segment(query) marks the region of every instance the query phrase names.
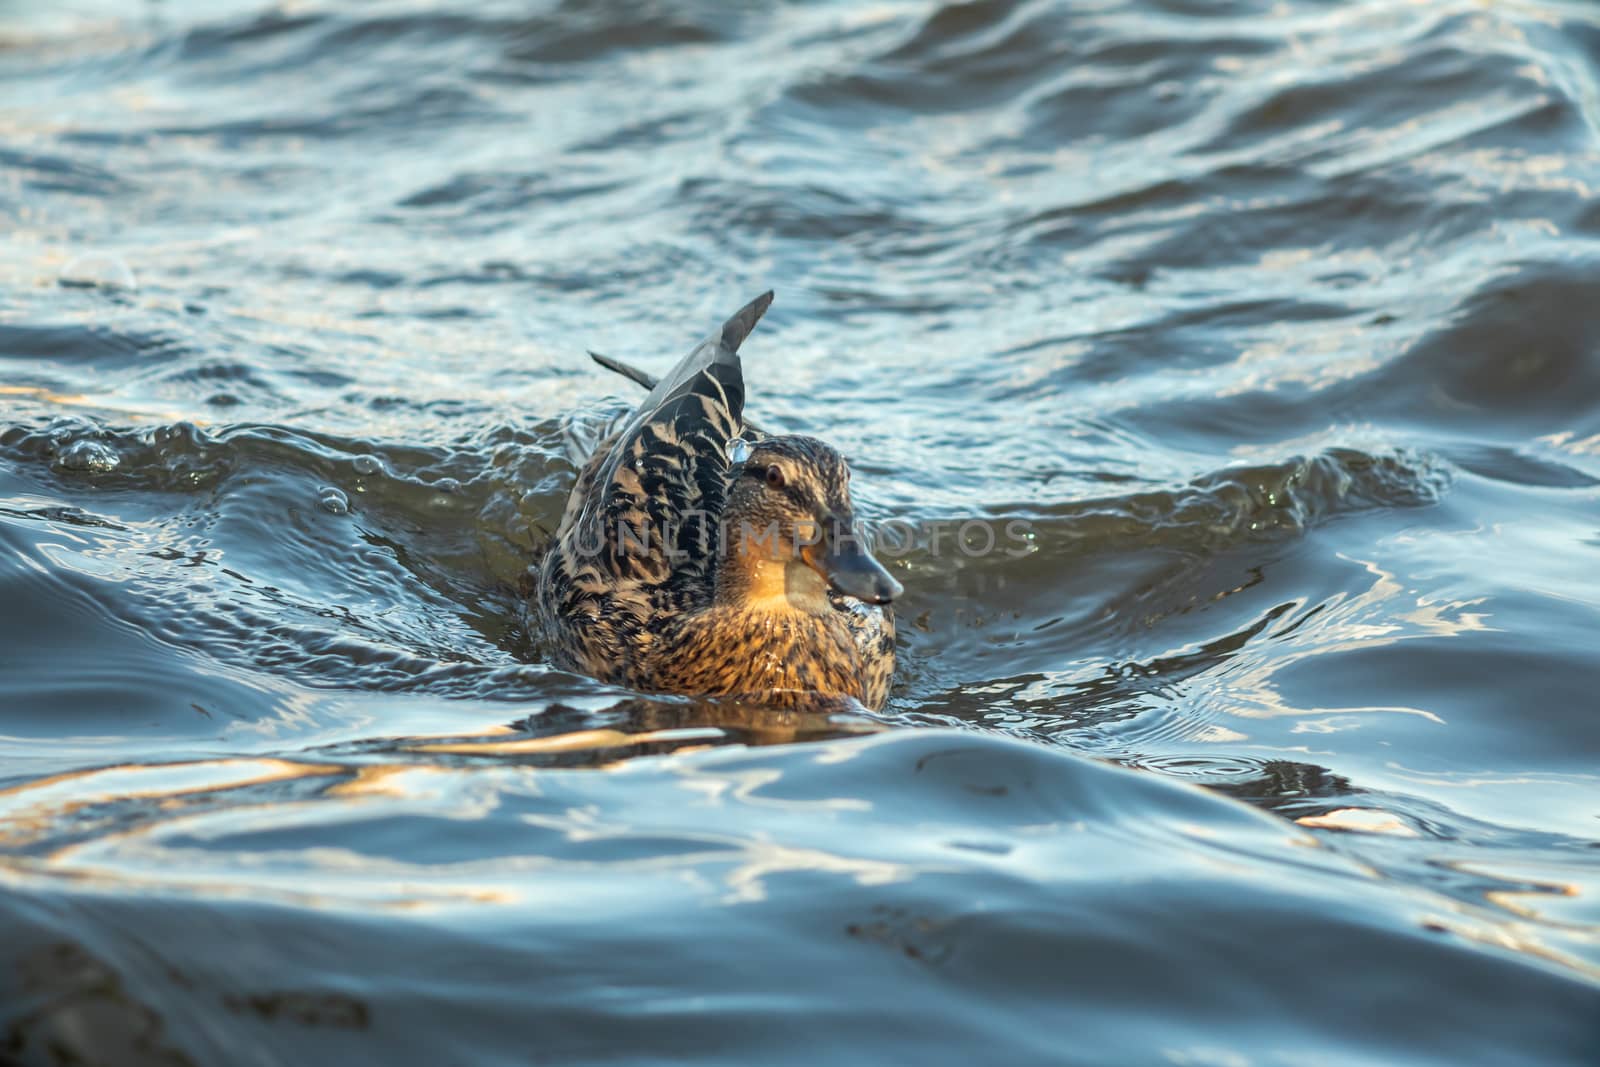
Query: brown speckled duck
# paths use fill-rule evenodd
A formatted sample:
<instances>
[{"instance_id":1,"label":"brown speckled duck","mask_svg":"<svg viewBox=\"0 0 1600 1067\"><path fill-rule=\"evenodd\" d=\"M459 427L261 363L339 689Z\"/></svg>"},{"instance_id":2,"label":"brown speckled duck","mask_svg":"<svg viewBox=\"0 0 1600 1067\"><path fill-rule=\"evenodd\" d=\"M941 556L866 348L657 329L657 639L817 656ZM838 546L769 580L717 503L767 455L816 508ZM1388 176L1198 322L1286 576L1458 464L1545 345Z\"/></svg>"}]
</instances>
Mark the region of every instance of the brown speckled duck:
<instances>
[{"instance_id":1,"label":"brown speckled duck","mask_svg":"<svg viewBox=\"0 0 1600 1067\"><path fill-rule=\"evenodd\" d=\"M595 358L652 389L616 434L601 444L579 474L552 547L539 563L535 613L557 664L642 691L743 696L786 708L823 698L852 697L873 710L885 704L894 667L894 624L890 604L903 588L869 553L855 528L846 461L829 445L807 436L765 436L743 422L743 374L738 349L772 301L770 291L746 306L659 381L601 356Z\"/></svg>"}]
</instances>

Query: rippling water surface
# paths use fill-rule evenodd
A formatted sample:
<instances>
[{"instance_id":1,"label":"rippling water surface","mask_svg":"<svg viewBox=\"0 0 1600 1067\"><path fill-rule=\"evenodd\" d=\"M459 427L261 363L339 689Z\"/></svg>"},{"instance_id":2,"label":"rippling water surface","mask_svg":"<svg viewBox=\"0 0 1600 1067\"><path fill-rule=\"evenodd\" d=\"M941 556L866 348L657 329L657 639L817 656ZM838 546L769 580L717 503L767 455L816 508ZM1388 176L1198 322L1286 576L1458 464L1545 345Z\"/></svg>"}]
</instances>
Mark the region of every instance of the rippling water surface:
<instances>
[{"instance_id":1,"label":"rippling water surface","mask_svg":"<svg viewBox=\"0 0 1600 1067\"><path fill-rule=\"evenodd\" d=\"M1581 3L1136 1L828 3L77 3L0 7L0 1060L31 1064L889 1062L1269 1065L1594 1063L1600 1055L1600 252L1600 15ZM897 689L882 717L787 714L633 695L549 668L519 621L516 586L571 486L574 450L639 394L583 357L590 346L658 371L753 294L773 286L779 300L745 350L752 418L770 428L823 435L853 458L862 511L911 524ZM968 554L936 534L972 517L1029 524L1027 553Z\"/></svg>"}]
</instances>

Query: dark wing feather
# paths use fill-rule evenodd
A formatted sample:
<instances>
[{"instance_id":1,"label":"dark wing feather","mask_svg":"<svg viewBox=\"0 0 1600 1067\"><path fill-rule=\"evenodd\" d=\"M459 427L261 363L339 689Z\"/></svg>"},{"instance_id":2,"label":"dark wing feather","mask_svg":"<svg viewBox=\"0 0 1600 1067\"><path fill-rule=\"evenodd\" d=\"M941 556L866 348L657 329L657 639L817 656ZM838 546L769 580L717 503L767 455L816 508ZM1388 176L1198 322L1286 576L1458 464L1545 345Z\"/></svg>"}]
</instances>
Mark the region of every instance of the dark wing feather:
<instances>
[{"instance_id":1,"label":"dark wing feather","mask_svg":"<svg viewBox=\"0 0 1600 1067\"><path fill-rule=\"evenodd\" d=\"M620 375L648 390L655 389L659 380L642 369L615 358L589 349L588 353L593 361L602 367ZM745 438L752 440L758 440L769 435L746 417L742 425Z\"/></svg>"},{"instance_id":2,"label":"dark wing feather","mask_svg":"<svg viewBox=\"0 0 1600 1067\"><path fill-rule=\"evenodd\" d=\"M729 465L726 446L741 431L744 394L738 348L773 300L769 291L747 305L664 376L619 432L607 455L596 457L593 478L571 533L581 545L602 547L600 555L591 561L603 576L648 587L692 587L708 573L713 561L716 524L725 503Z\"/></svg>"},{"instance_id":3,"label":"dark wing feather","mask_svg":"<svg viewBox=\"0 0 1600 1067\"><path fill-rule=\"evenodd\" d=\"M589 350L589 355L599 365L621 375L638 384L647 390L652 390L658 385L658 379L643 370L609 356Z\"/></svg>"}]
</instances>

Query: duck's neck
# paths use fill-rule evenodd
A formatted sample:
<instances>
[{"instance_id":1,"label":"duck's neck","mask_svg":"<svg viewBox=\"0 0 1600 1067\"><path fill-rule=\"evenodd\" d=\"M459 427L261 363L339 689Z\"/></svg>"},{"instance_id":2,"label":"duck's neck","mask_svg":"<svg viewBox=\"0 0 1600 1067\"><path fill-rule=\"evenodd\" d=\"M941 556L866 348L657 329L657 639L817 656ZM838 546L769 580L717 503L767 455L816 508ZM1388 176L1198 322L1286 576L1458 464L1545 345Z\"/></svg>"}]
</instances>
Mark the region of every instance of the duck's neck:
<instances>
[{"instance_id":1,"label":"duck's neck","mask_svg":"<svg viewBox=\"0 0 1600 1067\"><path fill-rule=\"evenodd\" d=\"M715 598L716 605L766 614L798 614L825 617L832 611L825 582L814 570L799 560L772 560L748 556L729 556L718 570Z\"/></svg>"}]
</instances>

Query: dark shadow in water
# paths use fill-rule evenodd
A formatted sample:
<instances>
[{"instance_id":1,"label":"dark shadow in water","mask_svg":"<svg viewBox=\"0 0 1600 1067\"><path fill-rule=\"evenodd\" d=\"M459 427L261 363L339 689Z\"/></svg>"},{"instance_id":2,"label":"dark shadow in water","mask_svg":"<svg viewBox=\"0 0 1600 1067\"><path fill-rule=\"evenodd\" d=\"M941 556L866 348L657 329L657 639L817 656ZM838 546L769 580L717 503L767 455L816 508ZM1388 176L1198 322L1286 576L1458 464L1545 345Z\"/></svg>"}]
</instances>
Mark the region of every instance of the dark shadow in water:
<instances>
[{"instance_id":1,"label":"dark shadow in water","mask_svg":"<svg viewBox=\"0 0 1600 1067\"><path fill-rule=\"evenodd\" d=\"M37 946L15 962L19 991L29 1008L10 1019L4 1032L4 1063L44 1067L113 1064L135 1067L194 1067L194 1060L168 1043L163 1017L126 988L122 978L112 967L72 941L63 941Z\"/></svg>"}]
</instances>

